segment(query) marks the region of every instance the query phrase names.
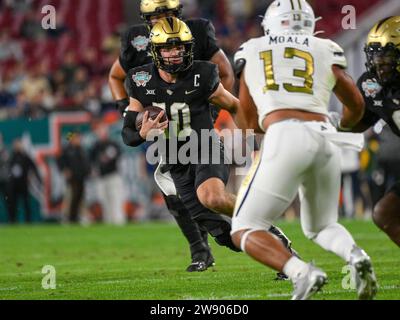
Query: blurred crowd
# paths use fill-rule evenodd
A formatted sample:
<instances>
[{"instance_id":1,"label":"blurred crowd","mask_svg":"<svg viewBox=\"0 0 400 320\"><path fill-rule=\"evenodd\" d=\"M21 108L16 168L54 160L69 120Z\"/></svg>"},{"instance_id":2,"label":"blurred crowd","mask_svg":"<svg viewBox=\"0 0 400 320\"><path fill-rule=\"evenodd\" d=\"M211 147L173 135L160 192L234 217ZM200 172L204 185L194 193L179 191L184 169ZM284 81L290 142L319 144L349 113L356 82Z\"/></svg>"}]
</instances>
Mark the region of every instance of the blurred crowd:
<instances>
[{"instance_id":1,"label":"blurred crowd","mask_svg":"<svg viewBox=\"0 0 400 320\"><path fill-rule=\"evenodd\" d=\"M220 45L231 60L233 56L241 44L251 38L263 35L263 31L260 26L263 17L265 13L266 9L273 0L266 0L264 1L254 0L182 0L185 15L189 17L204 17L210 19L214 24ZM357 17L361 17L366 12L375 4L384 0L307 0L313 6L316 16L321 18L316 25L316 30L321 32L319 37L332 37L337 33L341 31L342 20L344 16L341 9L346 5L350 5L355 8Z\"/></svg>"},{"instance_id":2,"label":"blurred crowd","mask_svg":"<svg viewBox=\"0 0 400 320\"><path fill-rule=\"evenodd\" d=\"M6 119L23 117L34 119L45 117L50 113L56 111L63 111L86 110L95 116L99 116L114 108L111 94L108 88L107 78L110 67L115 60L119 53L119 34L117 29L103 39L100 47L89 47L82 51L76 50L76 44L68 45L60 60L51 55L64 40L72 41L75 34L64 22L62 16L57 16L57 29L43 29L41 23L42 16L40 8L32 6L33 1L27 0L21 1L0 1L0 13L6 16L5 12L9 13L11 20L18 17L21 21L14 25L6 24L0 27L0 119ZM51 54L45 49L52 50ZM42 56L36 57L44 51Z\"/></svg>"},{"instance_id":3,"label":"blurred crowd","mask_svg":"<svg viewBox=\"0 0 400 320\"><path fill-rule=\"evenodd\" d=\"M66 53L63 64L53 72L49 72L49 63L45 60L37 65L27 67L23 60L16 62L2 74L0 88L0 119L24 117L32 119L42 118L54 111L63 111L86 110L96 116L113 108L111 95L107 85L108 63L103 66L93 65L93 61L96 61L96 52L89 50L78 63L75 53L71 51ZM7 37L7 31L2 31L0 37Z\"/></svg>"}]
</instances>

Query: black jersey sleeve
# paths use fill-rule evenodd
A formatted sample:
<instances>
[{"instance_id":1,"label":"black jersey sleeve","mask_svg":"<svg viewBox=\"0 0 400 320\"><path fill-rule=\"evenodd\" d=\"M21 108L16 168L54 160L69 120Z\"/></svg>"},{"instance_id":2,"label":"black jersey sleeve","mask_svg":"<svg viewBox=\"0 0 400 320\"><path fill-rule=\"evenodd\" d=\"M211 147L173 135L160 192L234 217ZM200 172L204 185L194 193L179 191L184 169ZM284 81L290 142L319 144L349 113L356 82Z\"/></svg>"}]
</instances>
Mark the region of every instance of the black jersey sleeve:
<instances>
[{"instance_id":1,"label":"black jersey sleeve","mask_svg":"<svg viewBox=\"0 0 400 320\"><path fill-rule=\"evenodd\" d=\"M200 60L209 61L214 55L214 54L220 50L219 46L217 44L215 29L211 21L204 19L192 19L187 21L190 28L195 39L195 59Z\"/></svg>"},{"instance_id":2,"label":"black jersey sleeve","mask_svg":"<svg viewBox=\"0 0 400 320\"><path fill-rule=\"evenodd\" d=\"M365 72L358 80L357 82L357 86L362 95L364 99L365 105L365 111L363 117L360 121L362 123L368 126L373 126L380 120L380 116L370 110L370 102L365 95L365 93L362 87L362 84L368 76Z\"/></svg>"},{"instance_id":3,"label":"black jersey sleeve","mask_svg":"<svg viewBox=\"0 0 400 320\"><path fill-rule=\"evenodd\" d=\"M121 46L119 59L120 65L127 74L130 68L130 61L134 61L135 59L135 51L131 44L131 30L129 29L122 33L121 38Z\"/></svg>"},{"instance_id":4,"label":"black jersey sleeve","mask_svg":"<svg viewBox=\"0 0 400 320\"><path fill-rule=\"evenodd\" d=\"M220 83L219 73L217 65L216 65L212 63L207 63L207 64L209 68L208 73L206 79L208 80L206 84L206 96L209 97L216 91Z\"/></svg>"},{"instance_id":5,"label":"black jersey sleeve","mask_svg":"<svg viewBox=\"0 0 400 320\"><path fill-rule=\"evenodd\" d=\"M210 60L216 52L218 52L220 49L217 44L217 41L215 33L215 29L211 21L207 20L206 19L205 28L206 32L205 51L204 56L205 54L205 60Z\"/></svg>"}]
</instances>

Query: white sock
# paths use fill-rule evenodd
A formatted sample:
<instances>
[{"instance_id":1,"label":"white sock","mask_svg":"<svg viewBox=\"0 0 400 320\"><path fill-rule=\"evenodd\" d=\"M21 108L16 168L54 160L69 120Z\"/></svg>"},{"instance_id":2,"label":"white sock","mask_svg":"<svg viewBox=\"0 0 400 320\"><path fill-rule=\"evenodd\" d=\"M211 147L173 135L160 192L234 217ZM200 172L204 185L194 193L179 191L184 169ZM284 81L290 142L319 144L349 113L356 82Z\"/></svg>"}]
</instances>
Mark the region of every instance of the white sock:
<instances>
[{"instance_id":1,"label":"white sock","mask_svg":"<svg viewBox=\"0 0 400 320\"><path fill-rule=\"evenodd\" d=\"M283 269L284 274L285 274L292 280L296 279L296 278L304 276L307 272L308 270L308 266L305 262L294 256L288 260Z\"/></svg>"},{"instance_id":2,"label":"white sock","mask_svg":"<svg viewBox=\"0 0 400 320\"><path fill-rule=\"evenodd\" d=\"M347 262L350 260L350 256L352 249L355 244L354 240L350 233L341 225L337 223L330 225L318 233L317 237L312 240L326 250L330 251L334 253L343 259Z\"/></svg>"}]
</instances>

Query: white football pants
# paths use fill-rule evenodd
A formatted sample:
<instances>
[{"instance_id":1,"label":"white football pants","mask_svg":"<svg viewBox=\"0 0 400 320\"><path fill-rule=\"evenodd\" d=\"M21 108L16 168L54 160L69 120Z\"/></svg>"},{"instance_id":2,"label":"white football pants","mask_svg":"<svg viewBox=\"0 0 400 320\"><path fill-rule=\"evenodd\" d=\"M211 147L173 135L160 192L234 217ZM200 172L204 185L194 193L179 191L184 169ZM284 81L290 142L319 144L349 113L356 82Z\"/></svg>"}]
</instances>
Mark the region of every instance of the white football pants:
<instances>
[{"instance_id":1,"label":"white football pants","mask_svg":"<svg viewBox=\"0 0 400 320\"><path fill-rule=\"evenodd\" d=\"M323 122L304 122L294 119L274 123L268 128L260 155L254 162L249 174L244 180L239 193L232 222L232 233L241 230L250 229L267 230L286 211L299 191L301 204L301 223L303 231L308 238L313 239L324 229L338 222L338 203L340 188L340 151L339 146L360 149L364 143L362 135L338 133L331 124Z\"/></svg>"}]
</instances>

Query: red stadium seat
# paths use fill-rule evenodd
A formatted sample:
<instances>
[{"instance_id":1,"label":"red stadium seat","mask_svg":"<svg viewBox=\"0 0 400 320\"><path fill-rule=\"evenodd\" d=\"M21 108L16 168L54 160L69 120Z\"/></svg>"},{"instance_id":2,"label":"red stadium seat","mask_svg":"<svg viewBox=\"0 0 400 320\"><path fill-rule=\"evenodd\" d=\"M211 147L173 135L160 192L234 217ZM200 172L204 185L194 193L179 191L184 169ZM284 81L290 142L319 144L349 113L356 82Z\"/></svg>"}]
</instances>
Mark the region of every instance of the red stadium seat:
<instances>
[{"instance_id":1,"label":"red stadium seat","mask_svg":"<svg viewBox=\"0 0 400 320\"><path fill-rule=\"evenodd\" d=\"M317 30L324 30L324 37L330 37L341 30L341 21L344 15L341 13L342 9L345 5L353 5L356 9L357 17L359 17L367 11L373 6L379 2L381 2L384 0L326 0L322 1L314 1L313 7L317 16L321 16L323 20L317 23Z\"/></svg>"},{"instance_id":2,"label":"red stadium seat","mask_svg":"<svg viewBox=\"0 0 400 320\"><path fill-rule=\"evenodd\" d=\"M71 31L69 35L64 34L57 39L49 39L44 42L38 41L21 40L24 52L33 61L39 58L49 58L52 66L61 62L64 53L69 50L76 50L77 54L82 54L88 47L95 47L100 53L102 43L105 38L110 35L123 20L123 0L36 0L33 3L34 8L39 11L45 5L51 5L55 7L58 17L62 17L66 26ZM10 27L13 35L17 36L22 22L25 15L14 15L11 10L7 9L0 12L0 27Z\"/></svg>"}]
</instances>

